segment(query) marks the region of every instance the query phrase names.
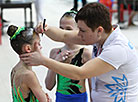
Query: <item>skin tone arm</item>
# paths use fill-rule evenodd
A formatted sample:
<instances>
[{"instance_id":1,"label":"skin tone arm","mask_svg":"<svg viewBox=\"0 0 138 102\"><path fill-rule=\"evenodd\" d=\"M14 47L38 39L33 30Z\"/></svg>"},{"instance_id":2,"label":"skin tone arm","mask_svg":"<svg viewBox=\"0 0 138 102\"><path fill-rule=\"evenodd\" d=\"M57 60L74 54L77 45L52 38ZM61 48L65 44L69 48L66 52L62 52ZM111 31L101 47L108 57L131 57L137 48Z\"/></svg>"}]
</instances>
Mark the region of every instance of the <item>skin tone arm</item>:
<instances>
[{"instance_id":1,"label":"skin tone arm","mask_svg":"<svg viewBox=\"0 0 138 102\"><path fill-rule=\"evenodd\" d=\"M46 95L42 89L36 76L34 72L29 72L25 75L24 80L25 78L25 82L29 89L31 89L31 90L35 96L39 101L40 102L50 102L50 100L47 95Z\"/></svg>"},{"instance_id":2,"label":"skin tone arm","mask_svg":"<svg viewBox=\"0 0 138 102\"><path fill-rule=\"evenodd\" d=\"M114 67L109 64L98 58L92 59L85 64L81 67L73 66L75 65L66 64L55 61L54 60L43 57L42 58L40 63L45 66L54 71L64 76L69 78L78 80L92 77L100 75L110 71L114 69Z\"/></svg>"},{"instance_id":3,"label":"skin tone arm","mask_svg":"<svg viewBox=\"0 0 138 102\"><path fill-rule=\"evenodd\" d=\"M56 73L53 71L49 69L46 77L45 82L46 87L48 90L52 90L54 87L56 83Z\"/></svg>"},{"instance_id":4,"label":"skin tone arm","mask_svg":"<svg viewBox=\"0 0 138 102\"><path fill-rule=\"evenodd\" d=\"M53 71L49 69L47 75L46 79L45 80L46 88L50 90L52 90L54 87L56 83L56 73ZM62 56L68 55L67 54L67 50L63 51L59 54L58 53L59 49L55 48L56 49L51 50L50 54L50 58L54 59L54 60L62 62L63 61Z\"/></svg>"},{"instance_id":5,"label":"skin tone arm","mask_svg":"<svg viewBox=\"0 0 138 102\"><path fill-rule=\"evenodd\" d=\"M79 30L65 30L55 27L47 26L46 24L45 31L47 32L44 32L48 37L55 41L67 43L71 43L71 42L75 44L83 44L83 40L82 42L80 35L79 37L78 34ZM39 33L43 33L43 26L41 22L40 24L38 24L37 28L36 26L36 31Z\"/></svg>"},{"instance_id":6,"label":"skin tone arm","mask_svg":"<svg viewBox=\"0 0 138 102\"><path fill-rule=\"evenodd\" d=\"M91 59L92 58L92 54L90 50L86 49L84 51L86 52L82 55L84 56L83 59L84 63L85 63ZM90 102L92 102L91 91L92 91L91 88L91 78L88 78L89 91L90 95Z\"/></svg>"},{"instance_id":7,"label":"skin tone arm","mask_svg":"<svg viewBox=\"0 0 138 102\"><path fill-rule=\"evenodd\" d=\"M113 66L98 58L95 58L90 60L83 65L84 66L79 67L72 65L59 62L49 58L47 58L44 56L43 56L41 52L38 44L37 43L35 44L36 50L36 51L32 53L29 53L20 55L20 57L23 61L25 63L28 65L32 66L43 65L48 68L52 70L57 73L69 78L77 80L89 78L97 76L108 72L115 69L114 68Z\"/></svg>"},{"instance_id":8,"label":"skin tone arm","mask_svg":"<svg viewBox=\"0 0 138 102\"><path fill-rule=\"evenodd\" d=\"M69 78L77 80L89 78L103 74L108 72L115 69L114 68L112 65L111 65L98 58L96 58L92 59L85 63L82 67L78 67L73 65L62 63L49 58L47 58L44 56L42 54L37 44L36 45L37 50L36 52L24 54L20 55L20 57L23 61L25 63L28 65L32 66L43 65L48 68L52 70L57 73Z\"/></svg>"},{"instance_id":9,"label":"skin tone arm","mask_svg":"<svg viewBox=\"0 0 138 102\"><path fill-rule=\"evenodd\" d=\"M91 83L91 78L88 78L89 91L90 95L90 102L93 102L92 99L91 95L92 89L91 85L92 81Z\"/></svg>"},{"instance_id":10,"label":"skin tone arm","mask_svg":"<svg viewBox=\"0 0 138 102\"><path fill-rule=\"evenodd\" d=\"M56 73L53 71L49 69L46 77L45 82L46 87L48 90L52 90L54 87L56 83ZM55 59L57 52L55 50L57 49L52 49L54 50L51 50L50 54L50 58Z\"/></svg>"}]
</instances>

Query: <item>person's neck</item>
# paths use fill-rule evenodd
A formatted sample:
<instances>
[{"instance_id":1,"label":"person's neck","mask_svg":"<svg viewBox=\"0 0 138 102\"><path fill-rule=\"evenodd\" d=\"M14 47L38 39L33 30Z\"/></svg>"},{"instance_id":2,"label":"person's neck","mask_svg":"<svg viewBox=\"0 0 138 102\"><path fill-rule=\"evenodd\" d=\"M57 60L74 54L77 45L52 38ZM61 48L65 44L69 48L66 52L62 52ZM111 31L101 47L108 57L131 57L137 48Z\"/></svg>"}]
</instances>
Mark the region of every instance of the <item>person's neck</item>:
<instances>
[{"instance_id":1,"label":"person's neck","mask_svg":"<svg viewBox=\"0 0 138 102\"><path fill-rule=\"evenodd\" d=\"M67 50L76 50L81 48L81 46L79 45L71 44L67 44L63 47Z\"/></svg>"},{"instance_id":2,"label":"person's neck","mask_svg":"<svg viewBox=\"0 0 138 102\"><path fill-rule=\"evenodd\" d=\"M32 70L32 66L29 66L25 64L21 59L19 63L23 66L23 68L30 70Z\"/></svg>"},{"instance_id":3,"label":"person's neck","mask_svg":"<svg viewBox=\"0 0 138 102\"><path fill-rule=\"evenodd\" d=\"M108 33L103 34L103 38L101 40L99 44L99 47L103 48L102 47L103 45L107 39L111 34L113 31L113 27L112 30Z\"/></svg>"}]
</instances>

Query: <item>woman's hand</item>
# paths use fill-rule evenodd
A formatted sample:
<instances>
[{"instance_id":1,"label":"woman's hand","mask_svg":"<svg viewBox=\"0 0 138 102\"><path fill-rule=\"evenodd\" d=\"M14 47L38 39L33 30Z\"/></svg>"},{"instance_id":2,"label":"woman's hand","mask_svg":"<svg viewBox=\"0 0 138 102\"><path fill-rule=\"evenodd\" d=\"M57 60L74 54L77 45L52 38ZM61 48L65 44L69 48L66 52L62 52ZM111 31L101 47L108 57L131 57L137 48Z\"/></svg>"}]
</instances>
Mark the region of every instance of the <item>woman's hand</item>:
<instances>
[{"instance_id":1,"label":"woman's hand","mask_svg":"<svg viewBox=\"0 0 138 102\"><path fill-rule=\"evenodd\" d=\"M38 44L39 43L35 43L35 47L36 51L34 52L23 54L20 55L20 59L26 64L30 66L32 66L43 65L43 61L44 57L41 53L40 49L41 51L41 49Z\"/></svg>"},{"instance_id":2,"label":"woman's hand","mask_svg":"<svg viewBox=\"0 0 138 102\"><path fill-rule=\"evenodd\" d=\"M45 30L46 32L48 28L47 23L43 29L43 23L41 21L35 28L35 32L38 33L44 33Z\"/></svg>"}]
</instances>

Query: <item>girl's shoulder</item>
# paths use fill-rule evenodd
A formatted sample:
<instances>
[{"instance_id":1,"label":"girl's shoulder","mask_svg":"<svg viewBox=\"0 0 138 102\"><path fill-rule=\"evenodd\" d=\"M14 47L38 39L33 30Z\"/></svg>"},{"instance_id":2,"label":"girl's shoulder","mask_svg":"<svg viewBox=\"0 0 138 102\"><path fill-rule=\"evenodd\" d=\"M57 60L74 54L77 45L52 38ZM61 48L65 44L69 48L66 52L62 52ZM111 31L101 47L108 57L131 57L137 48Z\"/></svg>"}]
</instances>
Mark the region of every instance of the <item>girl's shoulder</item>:
<instances>
[{"instance_id":1,"label":"girl's shoulder","mask_svg":"<svg viewBox=\"0 0 138 102\"><path fill-rule=\"evenodd\" d=\"M85 63L92 58L92 50L88 48L85 48L85 46L83 51L82 58L84 63Z\"/></svg>"}]
</instances>

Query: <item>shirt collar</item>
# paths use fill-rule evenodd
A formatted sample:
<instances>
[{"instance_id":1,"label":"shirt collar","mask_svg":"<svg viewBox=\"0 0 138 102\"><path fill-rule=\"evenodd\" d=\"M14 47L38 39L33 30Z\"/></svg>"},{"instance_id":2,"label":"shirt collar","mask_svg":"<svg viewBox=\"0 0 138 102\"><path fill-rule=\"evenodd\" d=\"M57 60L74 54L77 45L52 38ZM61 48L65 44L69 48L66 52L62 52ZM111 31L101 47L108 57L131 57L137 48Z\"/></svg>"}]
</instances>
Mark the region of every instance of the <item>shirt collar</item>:
<instances>
[{"instance_id":1,"label":"shirt collar","mask_svg":"<svg viewBox=\"0 0 138 102\"><path fill-rule=\"evenodd\" d=\"M111 43L114 39L115 38L116 38L121 31L119 27L119 25L114 25L113 28L114 30L113 31L109 36L104 43L102 48L104 49L104 47L105 47Z\"/></svg>"}]
</instances>

